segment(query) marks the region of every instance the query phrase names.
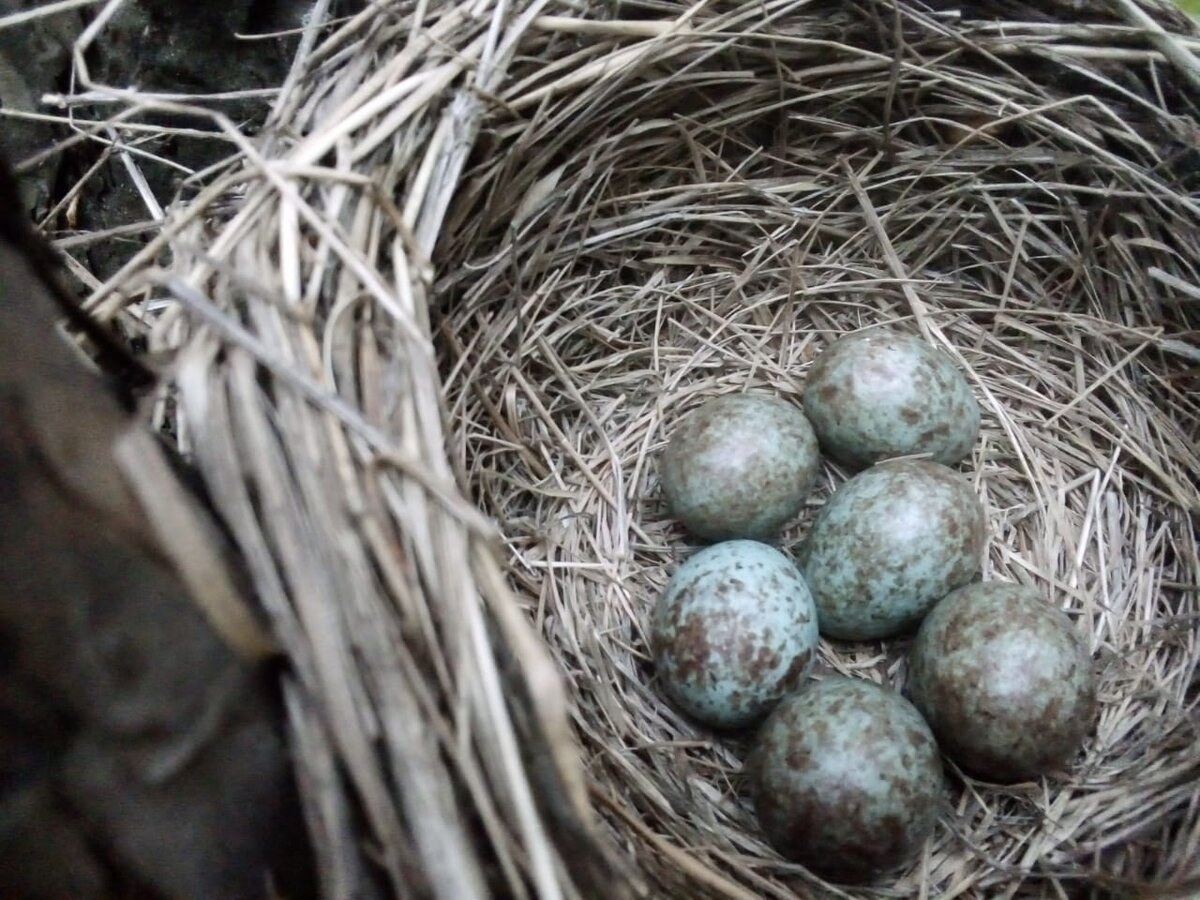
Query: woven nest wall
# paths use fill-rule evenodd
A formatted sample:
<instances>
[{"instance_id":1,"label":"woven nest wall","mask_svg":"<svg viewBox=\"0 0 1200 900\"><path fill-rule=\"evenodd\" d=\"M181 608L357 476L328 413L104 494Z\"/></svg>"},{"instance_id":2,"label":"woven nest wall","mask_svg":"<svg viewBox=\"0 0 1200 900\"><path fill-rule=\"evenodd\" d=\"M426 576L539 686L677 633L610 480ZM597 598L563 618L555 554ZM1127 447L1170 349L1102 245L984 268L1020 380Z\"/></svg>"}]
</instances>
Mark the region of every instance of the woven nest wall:
<instances>
[{"instance_id":1,"label":"woven nest wall","mask_svg":"<svg viewBox=\"0 0 1200 900\"><path fill-rule=\"evenodd\" d=\"M321 2L264 133L250 140L216 116L240 152L172 207L162 234L90 303L100 316L122 318L172 360L172 378L153 414L197 464L246 558L256 594L284 654L296 760L327 896L1055 897L1200 890L1200 754L1197 731L1200 298L1200 39L1184 16L1158 5L982 2L944 8L912 2L447 2L379 3L350 19L331 20ZM656 457L675 420L712 394L758 388L796 399L811 360L836 336L884 322L923 335L964 367L985 412L981 441L964 466L990 511L985 577L1029 583L1074 617L1095 655L1102 706L1094 732L1069 772L1002 788L949 772L947 802L934 838L909 868L855 890L831 888L774 854L761 839L738 778L745 745L693 726L658 697L647 655L646 617L672 569L694 547L661 508ZM903 687L903 640L881 644L821 644L821 668ZM781 542L790 550L844 472L827 465L820 490ZM132 105L162 106L154 99L88 84Z\"/></svg>"}]
</instances>

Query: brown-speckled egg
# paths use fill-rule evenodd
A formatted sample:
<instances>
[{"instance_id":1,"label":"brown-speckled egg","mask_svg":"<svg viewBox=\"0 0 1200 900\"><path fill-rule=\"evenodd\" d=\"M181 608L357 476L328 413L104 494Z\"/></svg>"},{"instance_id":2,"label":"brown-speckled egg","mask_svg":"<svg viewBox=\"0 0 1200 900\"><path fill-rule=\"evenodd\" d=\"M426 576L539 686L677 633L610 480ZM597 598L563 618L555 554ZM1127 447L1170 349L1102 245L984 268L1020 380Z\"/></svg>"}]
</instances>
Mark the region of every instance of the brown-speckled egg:
<instances>
[{"instance_id":1,"label":"brown-speckled egg","mask_svg":"<svg viewBox=\"0 0 1200 900\"><path fill-rule=\"evenodd\" d=\"M938 351L922 338L888 329L874 329L843 337L822 352L806 377L803 405L824 451L836 460L861 468L883 459L927 453L934 461L949 465L967 456L976 440L980 425L980 410L964 376L947 354Z\"/></svg>"},{"instance_id":2,"label":"brown-speckled egg","mask_svg":"<svg viewBox=\"0 0 1200 900\"><path fill-rule=\"evenodd\" d=\"M694 535L712 541L739 538L768 539L799 511L819 468L819 450L815 435L803 412L796 406L781 399L761 394L732 394L712 399L684 417L674 430L663 455L661 473L664 492L670 512Z\"/></svg>"},{"instance_id":3,"label":"brown-speckled egg","mask_svg":"<svg viewBox=\"0 0 1200 900\"><path fill-rule=\"evenodd\" d=\"M816 603L822 633L832 638L866 640L887 637L915 627L934 604L953 589L969 582L979 569L985 537L985 515L980 501L967 479L941 465L921 460L900 460L880 464L858 474L837 490L817 515L800 555L800 566Z\"/></svg>"},{"instance_id":4,"label":"brown-speckled egg","mask_svg":"<svg viewBox=\"0 0 1200 900\"><path fill-rule=\"evenodd\" d=\"M859 882L909 860L931 833L943 798L943 778L940 757L932 732L914 707L897 693L865 681L835 675L782 700L761 728L746 767L759 824L770 843L783 855L830 879Z\"/></svg>"},{"instance_id":5,"label":"brown-speckled egg","mask_svg":"<svg viewBox=\"0 0 1200 900\"><path fill-rule=\"evenodd\" d=\"M944 751L965 770L996 781L1012 781L1044 775L1067 764L1080 748L1094 721L1096 696L1091 658L1081 637L1065 613L1049 604L1029 587L991 582L970 585L948 595L925 617L910 653L908 693L931 725Z\"/></svg>"},{"instance_id":6,"label":"brown-speckled egg","mask_svg":"<svg viewBox=\"0 0 1200 900\"><path fill-rule=\"evenodd\" d=\"M706 724L720 728L739 728L759 721L780 698L799 685L811 667L818 639L817 617L808 588L794 564L781 551L756 541L736 540L707 547L687 559L674 574L655 609L651 625L651 639L658 677L666 693L683 712Z\"/></svg>"}]
</instances>

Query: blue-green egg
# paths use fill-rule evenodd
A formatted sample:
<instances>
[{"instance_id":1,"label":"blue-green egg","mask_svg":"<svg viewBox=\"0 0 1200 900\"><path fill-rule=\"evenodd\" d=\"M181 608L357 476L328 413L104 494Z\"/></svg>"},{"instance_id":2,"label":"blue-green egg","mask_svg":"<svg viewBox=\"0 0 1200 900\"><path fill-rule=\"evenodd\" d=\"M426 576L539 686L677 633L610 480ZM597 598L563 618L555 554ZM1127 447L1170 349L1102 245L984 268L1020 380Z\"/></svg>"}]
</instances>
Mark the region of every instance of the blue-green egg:
<instances>
[{"instance_id":1,"label":"blue-green egg","mask_svg":"<svg viewBox=\"0 0 1200 900\"><path fill-rule=\"evenodd\" d=\"M923 621L909 655L909 694L931 726L946 754L966 770L991 780L1012 781L1037 777L1063 768L1079 750L1095 719L1096 690L1091 658L1083 639L1066 614L1027 587L997 581L961 587L939 602Z\"/></svg>"},{"instance_id":2,"label":"blue-green egg","mask_svg":"<svg viewBox=\"0 0 1200 900\"><path fill-rule=\"evenodd\" d=\"M916 709L899 694L865 681L835 675L784 699L761 727L746 767L751 794L763 834L781 854L826 877L839 881L858 882L910 860L933 830L943 798L944 783L939 753L933 734Z\"/></svg>"},{"instance_id":3,"label":"blue-green egg","mask_svg":"<svg viewBox=\"0 0 1200 900\"><path fill-rule=\"evenodd\" d=\"M833 638L865 640L888 637L915 627L937 600L971 580L979 570L986 533L986 512L968 480L944 466L925 461L904 460L882 463L860 473L838 488L816 517L800 555L800 565L817 606L822 633Z\"/></svg>"},{"instance_id":4,"label":"blue-green egg","mask_svg":"<svg viewBox=\"0 0 1200 900\"><path fill-rule=\"evenodd\" d=\"M844 464L863 467L884 459L922 454L937 462L950 465L969 455L980 429L980 410L965 378L947 354L938 351L922 338L888 329L873 329L840 338L821 353L807 376L803 397L804 408L825 453Z\"/></svg>"},{"instance_id":5,"label":"blue-green egg","mask_svg":"<svg viewBox=\"0 0 1200 900\"><path fill-rule=\"evenodd\" d=\"M815 434L800 407L781 399L754 393L726 395L708 401L684 417L673 430L662 458L661 475L665 498L672 515L694 535L712 541L740 538L769 539L799 511L819 469L819 450Z\"/></svg>"},{"instance_id":6,"label":"blue-green egg","mask_svg":"<svg viewBox=\"0 0 1200 900\"><path fill-rule=\"evenodd\" d=\"M678 568L653 612L650 637L658 678L667 696L687 715L716 728L741 728L760 720L780 698L800 685L812 665L818 640L817 616L808 587L795 565L781 551L757 541L739 540L716 544L698 551Z\"/></svg>"}]
</instances>

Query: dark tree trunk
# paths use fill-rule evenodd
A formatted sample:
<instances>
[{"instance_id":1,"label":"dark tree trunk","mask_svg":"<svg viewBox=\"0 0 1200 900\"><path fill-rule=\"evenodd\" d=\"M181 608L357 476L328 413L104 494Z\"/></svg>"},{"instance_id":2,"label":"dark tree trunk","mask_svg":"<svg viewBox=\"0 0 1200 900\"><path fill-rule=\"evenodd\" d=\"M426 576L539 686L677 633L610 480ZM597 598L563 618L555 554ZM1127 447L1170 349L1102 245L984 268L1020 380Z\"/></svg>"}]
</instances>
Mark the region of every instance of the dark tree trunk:
<instances>
[{"instance_id":1,"label":"dark tree trunk","mask_svg":"<svg viewBox=\"0 0 1200 900\"><path fill-rule=\"evenodd\" d=\"M282 712L270 663L237 655L190 598L177 553L155 528L119 463L118 448L132 445L160 461L166 451L132 421L112 385L72 348L56 325L70 301L56 286L48 255L23 221L10 173L4 168L0 193L0 896L98 898L120 891L181 898L266 897L271 884L289 898L310 894L309 853L283 735ZM108 351L100 357L126 377L144 381L145 372L121 355L120 345L95 335ZM180 513L197 521L207 517L202 504L190 501ZM168 496L187 496L167 465ZM218 543L219 530L208 520L198 525Z\"/></svg>"}]
</instances>

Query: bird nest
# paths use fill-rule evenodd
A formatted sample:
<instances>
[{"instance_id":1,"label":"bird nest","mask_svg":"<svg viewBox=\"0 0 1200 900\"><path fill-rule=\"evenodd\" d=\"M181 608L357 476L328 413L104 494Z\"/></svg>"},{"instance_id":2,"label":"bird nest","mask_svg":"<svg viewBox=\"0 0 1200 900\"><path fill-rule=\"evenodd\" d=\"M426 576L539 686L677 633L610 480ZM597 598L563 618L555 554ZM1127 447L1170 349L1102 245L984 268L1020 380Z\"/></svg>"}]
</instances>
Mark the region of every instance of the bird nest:
<instances>
[{"instance_id":1,"label":"bird nest","mask_svg":"<svg viewBox=\"0 0 1200 900\"><path fill-rule=\"evenodd\" d=\"M710 2L562 0L380 2L336 20L319 0L265 128L252 138L212 113L237 152L178 199L149 246L89 299L91 310L140 334L172 367L153 415L194 462L245 560L255 594L287 663L285 685L297 769L327 897L991 897L1200 890L1200 758L1197 719L1200 306L1200 39L1185 16L1159 4L984 0L947 7L910 0ZM855 889L828 886L765 845L738 777L747 743L698 728L661 699L647 653L646 619L670 572L694 547L663 510L657 472L661 446L677 419L712 395L753 389L797 399L812 360L837 336L883 323L924 336L965 370L984 411L981 439L963 466L989 511L985 578L1028 583L1074 618L1095 658L1101 707L1094 730L1069 769L1038 781L998 787L951 770L936 834L909 867ZM822 668L902 687L904 641L820 645ZM174 100L94 84L81 86L126 104L118 129L147 109L186 112ZM827 464L818 491L781 542L791 552L844 471Z\"/></svg>"}]
</instances>

